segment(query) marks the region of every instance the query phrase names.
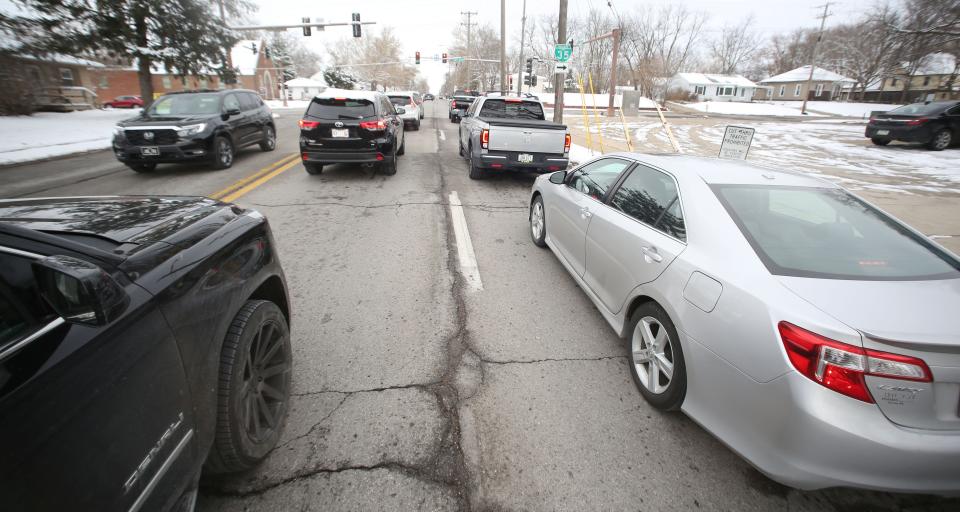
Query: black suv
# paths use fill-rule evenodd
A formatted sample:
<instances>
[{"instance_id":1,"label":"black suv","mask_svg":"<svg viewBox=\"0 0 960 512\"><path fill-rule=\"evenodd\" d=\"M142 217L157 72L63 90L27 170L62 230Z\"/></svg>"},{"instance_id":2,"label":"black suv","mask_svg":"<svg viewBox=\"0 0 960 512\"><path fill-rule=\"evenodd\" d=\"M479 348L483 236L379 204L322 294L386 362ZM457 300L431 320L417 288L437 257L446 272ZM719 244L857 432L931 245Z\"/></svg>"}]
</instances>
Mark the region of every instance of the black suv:
<instances>
[{"instance_id":1,"label":"black suv","mask_svg":"<svg viewBox=\"0 0 960 512\"><path fill-rule=\"evenodd\" d=\"M271 110L254 91L236 90L208 90L171 93L159 98L138 117L118 123L114 132L113 147L117 159L138 173L153 171L158 163L176 163L199 160L210 162L215 169L227 169L233 164L236 152L241 148L258 144L263 151L273 151L276 146L276 131Z\"/></svg>"},{"instance_id":2,"label":"black suv","mask_svg":"<svg viewBox=\"0 0 960 512\"><path fill-rule=\"evenodd\" d=\"M290 313L286 284L268 223L260 213L204 198L184 197L110 197L0 201L0 454L0 492L5 510L191 510L202 466L206 474L245 471L264 459L279 440L289 405L291 376Z\"/></svg>"},{"instance_id":3,"label":"black suv","mask_svg":"<svg viewBox=\"0 0 960 512\"><path fill-rule=\"evenodd\" d=\"M873 112L864 133L875 145L884 146L894 140L926 144L927 148L938 151L946 149L960 138L960 102L955 101L940 101L908 104L886 112Z\"/></svg>"},{"instance_id":4,"label":"black suv","mask_svg":"<svg viewBox=\"0 0 960 512\"><path fill-rule=\"evenodd\" d=\"M382 174L393 175L397 170L397 156L405 154L404 124L400 116L405 113L404 108L393 105L387 95L377 92L330 89L313 98L299 124L301 130L300 149L303 164L308 174L321 174L324 165L339 163L360 163L368 165L379 164Z\"/></svg>"}]
</instances>

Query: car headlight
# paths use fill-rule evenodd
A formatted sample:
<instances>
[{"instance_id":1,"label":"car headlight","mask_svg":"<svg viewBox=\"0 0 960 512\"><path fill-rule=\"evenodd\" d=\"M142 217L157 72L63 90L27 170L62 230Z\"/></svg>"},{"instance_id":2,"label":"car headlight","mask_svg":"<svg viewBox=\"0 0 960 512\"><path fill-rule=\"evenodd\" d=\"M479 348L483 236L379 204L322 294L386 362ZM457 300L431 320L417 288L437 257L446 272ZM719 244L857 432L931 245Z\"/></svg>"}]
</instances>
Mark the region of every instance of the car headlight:
<instances>
[{"instance_id":1,"label":"car headlight","mask_svg":"<svg viewBox=\"0 0 960 512\"><path fill-rule=\"evenodd\" d=\"M206 125L205 123L201 123L197 124L184 126L178 128L177 132L180 137L186 137L200 133L205 129Z\"/></svg>"},{"instance_id":2,"label":"car headlight","mask_svg":"<svg viewBox=\"0 0 960 512\"><path fill-rule=\"evenodd\" d=\"M114 126L113 131L113 132L115 136L120 136L124 134L124 128L120 126Z\"/></svg>"}]
</instances>

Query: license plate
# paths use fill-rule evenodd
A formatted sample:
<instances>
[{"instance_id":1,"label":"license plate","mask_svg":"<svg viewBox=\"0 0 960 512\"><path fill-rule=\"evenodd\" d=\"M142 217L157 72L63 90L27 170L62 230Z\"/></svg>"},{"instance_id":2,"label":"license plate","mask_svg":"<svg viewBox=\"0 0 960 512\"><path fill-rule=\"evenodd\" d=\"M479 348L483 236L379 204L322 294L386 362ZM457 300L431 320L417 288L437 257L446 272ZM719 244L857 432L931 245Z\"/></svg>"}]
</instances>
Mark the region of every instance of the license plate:
<instances>
[{"instance_id":1,"label":"license plate","mask_svg":"<svg viewBox=\"0 0 960 512\"><path fill-rule=\"evenodd\" d=\"M155 146L148 146L144 147L141 147L140 150L142 156L159 156L160 154L159 148Z\"/></svg>"},{"instance_id":2,"label":"license plate","mask_svg":"<svg viewBox=\"0 0 960 512\"><path fill-rule=\"evenodd\" d=\"M879 135L887 135L889 134L889 130L877 130L876 134Z\"/></svg>"},{"instance_id":3,"label":"license plate","mask_svg":"<svg viewBox=\"0 0 960 512\"><path fill-rule=\"evenodd\" d=\"M334 128L332 129L331 130L331 136L334 137L341 138L345 138L349 136L349 129L345 128L340 129Z\"/></svg>"},{"instance_id":4,"label":"license plate","mask_svg":"<svg viewBox=\"0 0 960 512\"><path fill-rule=\"evenodd\" d=\"M529 154L519 154L518 157L518 161L522 163L529 163L533 162L533 155Z\"/></svg>"}]
</instances>

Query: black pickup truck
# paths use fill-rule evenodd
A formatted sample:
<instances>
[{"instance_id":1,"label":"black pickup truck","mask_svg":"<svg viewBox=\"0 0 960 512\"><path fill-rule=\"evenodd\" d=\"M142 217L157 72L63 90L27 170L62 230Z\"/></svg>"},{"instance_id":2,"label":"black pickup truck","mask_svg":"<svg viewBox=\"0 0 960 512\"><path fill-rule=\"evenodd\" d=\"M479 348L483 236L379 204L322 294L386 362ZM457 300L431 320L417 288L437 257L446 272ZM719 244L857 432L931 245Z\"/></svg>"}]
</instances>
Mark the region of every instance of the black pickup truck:
<instances>
[{"instance_id":1,"label":"black pickup truck","mask_svg":"<svg viewBox=\"0 0 960 512\"><path fill-rule=\"evenodd\" d=\"M287 415L291 382L290 313L286 283L268 222L260 213L201 197L98 197L0 201L0 453L0 493L5 511L82 511L192 510L201 468L209 474L243 471L257 465L276 445Z\"/></svg>"}]
</instances>

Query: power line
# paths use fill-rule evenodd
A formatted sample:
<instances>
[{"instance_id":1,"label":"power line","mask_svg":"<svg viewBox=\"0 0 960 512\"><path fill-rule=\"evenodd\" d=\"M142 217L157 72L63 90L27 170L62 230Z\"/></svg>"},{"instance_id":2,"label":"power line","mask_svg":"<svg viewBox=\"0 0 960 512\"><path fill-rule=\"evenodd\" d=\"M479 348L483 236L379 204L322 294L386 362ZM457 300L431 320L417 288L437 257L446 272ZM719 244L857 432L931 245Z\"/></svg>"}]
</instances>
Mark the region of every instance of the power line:
<instances>
[{"instance_id":1,"label":"power line","mask_svg":"<svg viewBox=\"0 0 960 512\"><path fill-rule=\"evenodd\" d=\"M827 2L821 6L815 8L823 8L823 13L817 18L821 20L820 26L811 56L811 67L807 82L806 89L803 100L801 111L802 114L806 114L806 109L810 91L812 84L815 68L817 52L823 35L826 19L832 15L829 11L829 7L835 2Z\"/></svg>"}]
</instances>

